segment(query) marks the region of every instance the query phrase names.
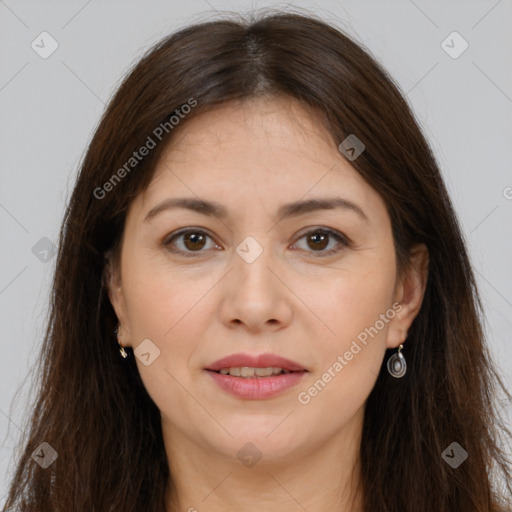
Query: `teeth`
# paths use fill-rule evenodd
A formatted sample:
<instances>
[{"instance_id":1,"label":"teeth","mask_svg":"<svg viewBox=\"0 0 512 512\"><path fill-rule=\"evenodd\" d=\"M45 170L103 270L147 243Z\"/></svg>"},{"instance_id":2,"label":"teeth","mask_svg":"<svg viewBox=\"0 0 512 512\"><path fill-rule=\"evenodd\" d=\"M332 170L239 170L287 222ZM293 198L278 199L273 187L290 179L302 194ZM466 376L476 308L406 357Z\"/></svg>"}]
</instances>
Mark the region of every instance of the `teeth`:
<instances>
[{"instance_id":1,"label":"teeth","mask_svg":"<svg viewBox=\"0 0 512 512\"><path fill-rule=\"evenodd\" d=\"M275 375L290 373L290 371L281 368L275 367L262 368L244 367L232 367L228 368L223 368L218 372L223 375L228 375L246 378L255 377L267 377Z\"/></svg>"}]
</instances>

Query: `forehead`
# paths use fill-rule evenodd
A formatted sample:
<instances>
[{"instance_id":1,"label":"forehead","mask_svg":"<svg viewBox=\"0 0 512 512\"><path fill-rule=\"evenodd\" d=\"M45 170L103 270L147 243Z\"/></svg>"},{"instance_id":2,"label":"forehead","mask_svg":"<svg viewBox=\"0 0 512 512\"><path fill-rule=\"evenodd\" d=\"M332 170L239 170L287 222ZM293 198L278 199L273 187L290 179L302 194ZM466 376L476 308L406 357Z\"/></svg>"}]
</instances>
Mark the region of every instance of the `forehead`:
<instances>
[{"instance_id":1,"label":"forehead","mask_svg":"<svg viewBox=\"0 0 512 512\"><path fill-rule=\"evenodd\" d=\"M260 205L289 202L308 197L317 197L339 193L367 205L371 210L385 205L380 197L338 151L337 144L325 127L319 114L296 100L281 98L259 98L223 104L184 122L162 154L152 181L140 199L140 207L147 210L151 205L168 197L185 195L215 200L244 208L254 201Z\"/></svg>"},{"instance_id":2,"label":"forehead","mask_svg":"<svg viewBox=\"0 0 512 512\"><path fill-rule=\"evenodd\" d=\"M170 156L174 163L182 159L206 159L213 155L224 160L234 160L244 155L253 156L256 163L271 161L275 164L275 159L295 160L305 156L310 160L320 161L331 160L340 156L333 150L335 146L331 136L323 125L320 114L296 100L285 97L270 98L262 97L225 103L195 117L185 123L170 142L164 153L162 160ZM261 148L266 150L260 154Z\"/></svg>"}]
</instances>

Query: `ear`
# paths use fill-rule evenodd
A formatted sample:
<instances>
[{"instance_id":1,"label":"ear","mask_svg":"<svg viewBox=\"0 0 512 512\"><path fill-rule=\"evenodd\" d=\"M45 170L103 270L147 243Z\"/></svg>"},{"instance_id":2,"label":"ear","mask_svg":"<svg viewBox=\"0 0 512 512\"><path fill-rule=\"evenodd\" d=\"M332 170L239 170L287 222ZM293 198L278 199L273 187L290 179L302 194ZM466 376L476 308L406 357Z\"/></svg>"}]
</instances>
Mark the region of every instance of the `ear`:
<instances>
[{"instance_id":1,"label":"ear","mask_svg":"<svg viewBox=\"0 0 512 512\"><path fill-rule=\"evenodd\" d=\"M111 251L108 251L105 255L104 275L103 276L109 299L116 314L118 322L121 327L119 337L121 338L123 334L121 330L129 331L127 320L126 304L123 291L121 277L121 272L119 266ZM122 346L128 346L130 345L123 342Z\"/></svg>"},{"instance_id":2,"label":"ear","mask_svg":"<svg viewBox=\"0 0 512 512\"><path fill-rule=\"evenodd\" d=\"M401 305L401 309L397 308L395 317L390 322L386 345L387 348L395 348L405 341L409 329L414 319L417 315L421 307L428 278L429 256L428 249L425 244L417 244L411 249L410 256L410 264L405 274L396 287L395 296L395 301Z\"/></svg>"}]
</instances>

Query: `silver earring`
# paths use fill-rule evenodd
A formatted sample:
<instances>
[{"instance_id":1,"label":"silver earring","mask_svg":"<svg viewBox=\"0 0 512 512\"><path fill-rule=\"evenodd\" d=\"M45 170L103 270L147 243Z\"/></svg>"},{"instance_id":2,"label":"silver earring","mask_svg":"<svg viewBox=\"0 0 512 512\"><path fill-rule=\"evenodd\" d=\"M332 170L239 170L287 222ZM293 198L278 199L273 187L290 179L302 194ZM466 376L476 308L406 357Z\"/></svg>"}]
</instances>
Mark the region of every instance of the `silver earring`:
<instances>
[{"instance_id":1,"label":"silver earring","mask_svg":"<svg viewBox=\"0 0 512 512\"><path fill-rule=\"evenodd\" d=\"M119 328L120 326L118 325L114 331L114 332L116 335L118 342L119 347L119 351L120 353L123 358L127 358L128 356L127 352L126 352L124 347L119 343L119 334L118 336Z\"/></svg>"},{"instance_id":2,"label":"silver earring","mask_svg":"<svg viewBox=\"0 0 512 512\"><path fill-rule=\"evenodd\" d=\"M401 352L403 348L403 344L401 344L398 349L397 353L393 355L388 359L387 366L388 371L392 376L396 378L400 378L404 376L406 372L407 368L406 360Z\"/></svg>"}]
</instances>

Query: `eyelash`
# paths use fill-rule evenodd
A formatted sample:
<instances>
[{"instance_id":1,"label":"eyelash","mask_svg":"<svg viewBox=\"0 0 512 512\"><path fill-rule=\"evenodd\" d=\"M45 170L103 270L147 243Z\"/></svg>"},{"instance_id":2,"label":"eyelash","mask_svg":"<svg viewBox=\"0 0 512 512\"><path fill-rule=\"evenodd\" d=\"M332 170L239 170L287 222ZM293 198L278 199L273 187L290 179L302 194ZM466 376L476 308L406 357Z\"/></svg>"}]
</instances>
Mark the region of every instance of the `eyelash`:
<instances>
[{"instance_id":1,"label":"eyelash","mask_svg":"<svg viewBox=\"0 0 512 512\"><path fill-rule=\"evenodd\" d=\"M327 235L336 239L342 247L335 248L328 251L307 251L308 252L312 252L313 257L325 257L333 255L339 252L344 248L352 246L348 238L333 230L326 228L315 228L302 234L297 241L298 241L309 235L317 233L327 234ZM212 239L211 235L200 229L193 229L187 228L174 233L166 237L163 241L163 245L169 250L174 253L178 253L185 257L195 257L205 250L193 251L183 251L183 250L170 247L173 241L182 236L188 233L192 233L204 235Z\"/></svg>"}]
</instances>

